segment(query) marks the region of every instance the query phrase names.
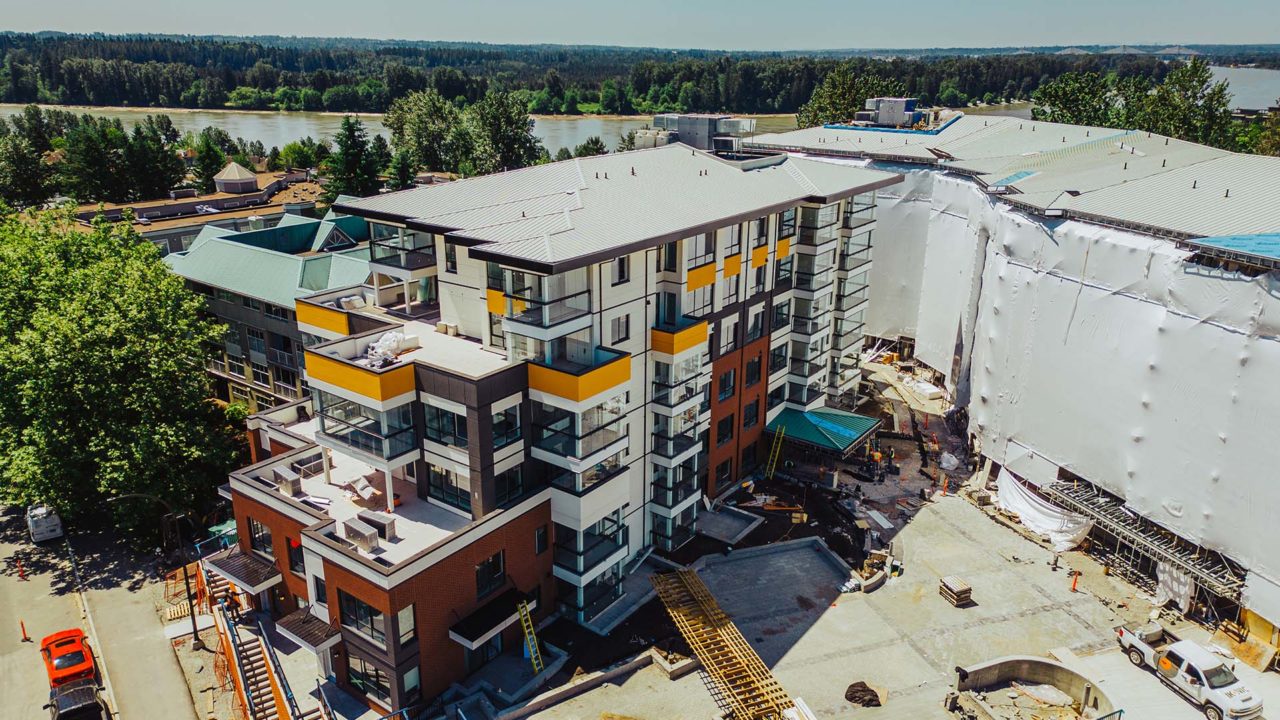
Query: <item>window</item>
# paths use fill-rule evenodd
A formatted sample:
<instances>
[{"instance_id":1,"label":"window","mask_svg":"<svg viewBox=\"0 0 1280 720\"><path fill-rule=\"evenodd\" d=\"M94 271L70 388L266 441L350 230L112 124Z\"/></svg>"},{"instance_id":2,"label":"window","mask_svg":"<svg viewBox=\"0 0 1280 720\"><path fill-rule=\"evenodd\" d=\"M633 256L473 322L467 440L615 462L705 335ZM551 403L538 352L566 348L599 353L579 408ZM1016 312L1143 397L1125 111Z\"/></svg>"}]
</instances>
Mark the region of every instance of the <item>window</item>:
<instances>
[{"instance_id":1,"label":"window","mask_svg":"<svg viewBox=\"0 0 1280 720\"><path fill-rule=\"evenodd\" d=\"M723 401L733 396L735 392L736 382L736 369L731 369L720 375L718 383L718 397L719 401Z\"/></svg>"},{"instance_id":2,"label":"window","mask_svg":"<svg viewBox=\"0 0 1280 720\"><path fill-rule=\"evenodd\" d=\"M734 433L734 416L730 415L719 420L717 424L717 446L723 445L732 440Z\"/></svg>"},{"instance_id":3,"label":"window","mask_svg":"<svg viewBox=\"0 0 1280 720\"><path fill-rule=\"evenodd\" d=\"M462 478L451 471L439 467L433 464L428 464L428 495L435 499L468 512L471 510L470 484L468 479Z\"/></svg>"},{"instance_id":4,"label":"window","mask_svg":"<svg viewBox=\"0 0 1280 720\"><path fill-rule=\"evenodd\" d=\"M741 237L742 225L736 225L728 228L729 238L729 242L726 249L726 257L738 255L741 253Z\"/></svg>"},{"instance_id":5,"label":"window","mask_svg":"<svg viewBox=\"0 0 1280 720\"><path fill-rule=\"evenodd\" d=\"M491 347L502 349L506 349L505 333L503 329L502 320L502 315L489 313L490 340L489 343Z\"/></svg>"},{"instance_id":6,"label":"window","mask_svg":"<svg viewBox=\"0 0 1280 720\"><path fill-rule=\"evenodd\" d=\"M754 427L759 422L759 400L757 399L745 405L742 410L743 416L743 425L744 429Z\"/></svg>"},{"instance_id":7,"label":"window","mask_svg":"<svg viewBox=\"0 0 1280 720\"><path fill-rule=\"evenodd\" d=\"M407 670L403 676L402 686L406 703L412 703L416 702L421 698L420 675L420 668L416 666Z\"/></svg>"},{"instance_id":8,"label":"window","mask_svg":"<svg viewBox=\"0 0 1280 720\"><path fill-rule=\"evenodd\" d=\"M777 260L776 266L775 285L780 285L790 282L792 277L792 270L793 258L790 256Z\"/></svg>"},{"instance_id":9,"label":"window","mask_svg":"<svg viewBox=\"0 0 1280 720\"><path fill-rule=\"evenodd\" d=\"M245 377L245 367L243 357L232 355L228 355L226 364L228 373L241 378Z\"/></svg>"},{"instance_id":10,"label":"window","mask_svg":"<svg viewBox=\"0 0 1280 720\"><path fill-rule=\"evenodd\" d=\"M728 459L719 464L716 469L716 483L717 487L723 487L728 485L731 479L732 473L732 459Z\"/></svg>"},{"instance_id":11,"label":"window","mask_svg":"<svg viewBox=\"0 0 1280 720\"><path fill-rule=\"evenodd\" d=\"M327 605L327 589L325 580L323 576L317 575L313 577L313 591L312 602L318 604Z\"/></svg>"},{"instance_id":12,"label":"window","mask_svg":"<svg viewBox=\"0 0 1280 720\"><path fill-rule=\"evenodd\" d=\"M412 641L416 636L414 605L410 604L397 613L397 627L400 646L402 646Z\"/></svg>"},{"instance_id":13,"label":"window","mask_svg":"<svg viewBox=\"0 0 1280 720\"><path fill-rule=\"evenodd\" d=\"M507 505L516 501L523 497L525 493L525 485L521 466L518 465L495 475L495 501L499 507Z\"/></svg>"},{"instance_id":14,"label":"window","mask_svg":"<svg viewBox=\"0 0 1280 720\"><path fill-rule=\"evenodd\" d=\"M390 689L389 676L371 663L353 654L348 654L348 682L369 697L373 698L385 704L390 704Z\"/></svg>"},{"instance_id":15,"label":"window","mask_svg":"<svg viewBox=\"0 0 1280 720\"><path fill-rule=\"evenodd\" d=\"M709 232L688 240L689 254L689 267L698 267L715 261L715 232Z\"/></svg>"},{"instance_id":16,"label":"window","mask_svg":"<svg viewBox=\"0 0 1280 720\"><path fill-rule=\"evenodd\" d=\"M264 311L267 316L277 320L286 321L286 322L290 320L290 311L287 309L280 306L269 303L264 303Z\"/></svg>"},{"instance_id":17,"label":"window","mask_svg":"<svg viewBox=\"0 0 1280 720\"><path fill-rule=\"evenodd\" d=\"M249 518L248 522L249 526L250 542L251 548L255 551L266 556L274 558L274 551L272 541L272 534L270 528L262 523L253 518Z\"/></svg>"},{"instance_id":18,"label":"window","mask_svg":"<svg viewBox=\"0 0 1280 720\"><path fill-rule=\"evenodd\" d=\"M435 442L465 449L468 445L468 434L466 417L445 409L430 405L425 405L426 425L426 437Z\"/></svg>"},{"instance_id":19,"label":"window","mask_svg":"<svg viewBox=\"0 0 1280 720\"><path fill-rule=\"evenodd\" d=\"M611 324L611 343L615 344L629 339L630 331L630 314L624 314L612 319Z\"/></svg>"},{"instance_id":20,"label":"window","mask_svg":"<svg viewBox=\"0 0 1280 720\"><path fill-rule=\"evenodd\" d=\"M752 236L751 247L755 248L767 245L768 241L768 219L766 215L752 222L750 227Z\"/></svg>"},{"instance_id":21,"label":"window","mask_svg":"<svg viewBox=\"0 0 1280 720\"><path fill-rule=\"evenodd\" d=\"M504 559L501 551L477 565L475 569L476 575L477 597L482 598L502 587L505 582Z\"/></svg>"},{"instance_id":22,"label":"window","mask_svg":"<svg viewBox=\"0 0 1280 720\"><path fill-rule=\"evenodd\" d=\"M445 259L446 271L450 273L457 273L457 265L456 246L451 243L445 242Z\"/></svg>"},{"instance_id":23,"label":"window","mask_svg":"<svg viewBox=\"0 0 1280 720\"><path fill-rule=\"evenodd\" d=\"M735 348L737 340L737 334L738 318L734 316L721 321L719 328L719 353L722 355L731 351Z\"/></svg>"},{"instance_id":24,"label":"window","mask_svg":"<svg viewBox=\"0 0 1280 720\"><path fill-rule=\"evenodd\" d=\"M787 385L784 383L770 391L768 395L768 408L771 410L784 402L786 398Z\"/></svg>"},{"instance_id":25,"label":"window","mask_svg":"<svg viewBox=\"0 0 1280 720\"><path fill-rule=\"evenodd\" d=\"M260 311L262 309L262 305L259 300L245 296L242 299L242 303L244 307L249 308L256 311Z\"/></svg>"},{"instance_id":26,"label":"window","mask_svg":"<svg viewBox=\"0 0 1280 720\"><path fill-rule=\"evenodd\" d=\"M662 252L660 254L660 262L659 271L674 272L678 270L678 247L676 241L672 241L663 246Z\"/></svg>"},{"instance_id":27,"label":"window","mask_svg":"<svg viewBox=\"0 0 1280 720\"><path fill-rule=\"evenodd\" d=\"M543 553L549 548L548 535L548 525L543 525L535 529L534 547L536 556Z\"/></svg>"},{"instance_id":28,"label":"window","mask_svg":"<svg viewBox=\"0 0 1280 720\"><path fill-rule=\"evenodd\" d=\"M271 382L269 369L267 365L256 362L251 362L253 378L253 383L266 387L270 387Z\"/></svg>"},{"instance_id":29,"label":"window","mask_svg":"<svg viewBox=\"0 0 1280 720\"><path fill-rule=\"evenodd\" d=\"M758 442L751 442L743 451L741 461L739 466L741 472L746 473L754 469L759 464L758 451Z\"/></svg>"},{"instance_id":30,"label":"window","mask_svg":"<svg viewBox=\"0 0 1280 720\"><path fill-rule=\"evenodd\" d=\"M500 290L504 290L503 273L502 268L498 263L490 262L486 262L486 285L488 289Z\"/></svg>"},{"instance_id":31,"label":"window","mask_svg":"<svg viewBox=\"0 0 1280 720\"><path fill-rule=\"evenodd\" d=\"M385 617L382 612L340 589L338 593L340 608L340 620L342 625L367 637L380 645L385 646Z\"/></svg>"},{"instance_id":32,"label":"window","mask_svg":"<svg viewBox=\"0 0 1280 720\"><path fill-rule=\"evenodd\" d=\"M262 330L252 327L246 327L246 334L250 350L263 354L266 354L266 341L265 334Z\"/></svg>"},{"instance_id":33,"label":"window","mask_svg":"<svg viewBox=\"0 0 1280 720\"><path fill-rule=\"evenodd\" d=\"M773 322L772 326L775 331L788 327L790 324L790 301L784 301L775 305L773 309Z\"/></svg>"},{"instance_id":34,"label":"window","mask_svg":"<svg viewBox=\"0 0 1280 720\"><path fill-rule=\"evenodd\" d=\"M713 304L715 283L713 283L691 291L688 293L685 305L687 309L686 314L693 317L699 317L712 311Z\"/></svg>"},{"instance_id":35,"label":"window","mask_svg":"<svg viewBox=\"0 0 1280 720\"><path fill-rule=\"evenodd\" d=\"M287 543L289 567L290 571L301 576L305 574L304 557L301 545L300 540L293 538L286 538Z\"/></svg>"},{"instance_id":36,"label":"window","mask_svg":"<svg viewBox=\"0 0 1280 720\"><path fill-rule=\"evenodd\" d=\"M724 286L724 304L729 305L737 302L739 298L740 275L734 275L723 280Z\"/></svg>"},{"instance_id":37,"label":"window","mask_svg":"<svg viewBox=\"0 0 1280 720\"><path fill-rule=\"evenodd\" d=\"M748 388L759 382L761 375L761 366L762 360L761 355L757 355L748 360L745 366L744 377L744 388Z\"/></svg>"},{"instance_id":38,"label":"window","mask_svg":"<svg viewBox=\"0 0 1280 720\"><path fill-rule=\"evenodd\" d=\"M788 349L786 343L770 349L769 369L770 375L774 375L783 371L787 368L788 360Z\"/></svg>"},{"instance_id":39,"label":"window","mask_svg":"<svg viewBox=\"0 0 1280 720\"><path fill-rule=\"evenodd\" d=\"M754 275L751 290L752 295L764 292L766 288L767 269L767 265L763 265L754 269Z\"/></svg>"},{"instance_id":40,"label":"window","mask_svg":"<svg viewBox=\"0 0 1280 720\"><path fill-rule=\"evenodd\" d=\"M495 450L505 447L521 439L522 437L520 418L520 405L514 405L502 411L493 414L492 419L493 446Z\"/></svg>"},{"instance_id":41,"label":"window","mask_svg":"<svg viewBox=\"0 0 1280 720\"><path fill-rule=\"evenodd\" d=\"M796 225L796 209L792 208L778 214L778 218L777 239L790 238L795 235Z\"/></svg>"},{"instance_id":42,"label":"window","mask_svg":"<svg viewBox=\"0 0 1280 720\"><path fill-rule=\"evenodd\" d=\"M615 286L628 282L630 278L629 264L630 260L630 256L623 256L614 260L612 264L612 284Z\"/></svg>"}]
</instances>

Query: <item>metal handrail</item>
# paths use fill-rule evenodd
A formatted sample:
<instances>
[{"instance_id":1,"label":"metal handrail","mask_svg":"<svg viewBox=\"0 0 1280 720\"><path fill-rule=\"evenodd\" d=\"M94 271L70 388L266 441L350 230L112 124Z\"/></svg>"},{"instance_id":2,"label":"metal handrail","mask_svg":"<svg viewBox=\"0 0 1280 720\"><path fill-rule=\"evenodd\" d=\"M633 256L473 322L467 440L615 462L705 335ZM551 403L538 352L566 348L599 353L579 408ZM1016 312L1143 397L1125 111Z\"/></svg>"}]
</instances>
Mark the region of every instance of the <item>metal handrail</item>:
<instances>
[{"instance_id":1,"label":"metal handrail","mask_svg":"<svg viewBox=\"0 0 1280 720\"><path fill-rule=\"evenodd\" d=\"M334 714L320 679L316 677L315 681L317 690L320 700L322 712L324 720L333 720Z\"/></svg>"},{"instance_id":2,"label":"metal handrail","mask_svg":"<svg viewBox=\"0 0 1280 720\"><path fill-rule=\"evenodd\" d=\"M1122 718L1124 714L1124 709L1118 709L1097 719L1100 720L1107 720L1111 718Z\"/></svg>"},{"instance_id":3,"label":"metal handrail","mask_svg":"<svg viewBox=\"0 0 1280 720\"><path fill-rule=\"evenodd\" d=\"M265 627L260 619L256 622L260 632L260 640L274 672L277 677L282 692L288 705L290 716L293 720L297 720L301 715L287 678L280 664L274 648L270 641Z\"/></svg>"},{"instance_id":4,"label":"metal handrail","mask_svg":"<svg viewBox=\"0 0 1280 720\"><path fill-rule=\"evenodd\" d=\"M242 694L245 700L249 718L257 717L256 708L251 694L239 651L239 645L238 634L228 614L225 599L219 599L219 610L221 614L229 636L237 673L240 677Z\"/></svg>"}]
</instances>

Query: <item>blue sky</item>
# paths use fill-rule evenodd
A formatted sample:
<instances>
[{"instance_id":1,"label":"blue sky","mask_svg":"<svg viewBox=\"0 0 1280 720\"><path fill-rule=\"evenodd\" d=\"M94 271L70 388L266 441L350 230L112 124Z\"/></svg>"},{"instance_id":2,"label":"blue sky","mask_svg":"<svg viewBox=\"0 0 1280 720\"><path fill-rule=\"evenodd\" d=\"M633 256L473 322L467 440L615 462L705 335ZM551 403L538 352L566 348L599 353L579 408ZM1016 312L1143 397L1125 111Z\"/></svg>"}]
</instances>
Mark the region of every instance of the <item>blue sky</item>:
<instances>
[{"instance_id":1,"label":"blue sky","mask_svg":"<svg viewBox=\"0 0 1280 720\"><path fill-rule=\"evenodd\" d=\"M0 29L22 31L47 29L80 32L154 32L204 34L266 34L480 41L498 43L565 43L725 49L783 49L1090 44L1203 43L1280 43L1280 17L1275 0L949 0L771 0L596 0L181 0L0 0Z\"/></svg>"}]
</instances>

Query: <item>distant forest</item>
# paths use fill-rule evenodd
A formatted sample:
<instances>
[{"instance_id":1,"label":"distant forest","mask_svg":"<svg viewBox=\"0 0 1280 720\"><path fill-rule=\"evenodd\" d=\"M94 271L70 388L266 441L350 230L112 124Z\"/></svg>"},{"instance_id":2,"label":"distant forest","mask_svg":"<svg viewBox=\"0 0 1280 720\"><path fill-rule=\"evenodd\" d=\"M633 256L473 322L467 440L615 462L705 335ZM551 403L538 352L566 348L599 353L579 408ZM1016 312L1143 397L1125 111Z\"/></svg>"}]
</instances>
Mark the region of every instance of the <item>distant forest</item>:
<instances>
[{"instance_id":1,"label":"distant forest","mask_svg":"<svg viewBox=\"0 0 1280 720\"><path fill-rule=\"evenodd\" d=\"M215 108L384 112L393 100L415 90L435 89L461 107L477 102L489 89L518 92L532 112L638 114L671 111L720 111L740 113L794 113L810 98L816 85L837 65L851 62L856 73L874 73L903 82L908 93L927 102L953 106L1028 99L1039 86L1067 72L1093 72L1120 77L1143 76L1159 82L1172 66L1150 55L1058 55L1042 52L949 49L905 51L726 52L701 50L363 40L338 38L126 36L0 33L0 102L111 106ZM1217 61L1280 67L1280 46L1196 46Z\"/></svg>"}]
</instances>

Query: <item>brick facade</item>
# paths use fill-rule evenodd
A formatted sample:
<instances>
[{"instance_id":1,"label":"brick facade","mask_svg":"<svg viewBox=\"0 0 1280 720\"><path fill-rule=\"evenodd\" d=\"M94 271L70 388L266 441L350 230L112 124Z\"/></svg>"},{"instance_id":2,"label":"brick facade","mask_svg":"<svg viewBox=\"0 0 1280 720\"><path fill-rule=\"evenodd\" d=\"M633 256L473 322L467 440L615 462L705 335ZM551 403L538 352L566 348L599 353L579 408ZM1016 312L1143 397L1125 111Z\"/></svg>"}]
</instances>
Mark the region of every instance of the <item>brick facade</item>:
<instances>
[{"instance_id":1,"label":"brick facade","mask_svg":"<svg viewBox=\"0 0 1280 720\"><path fill-rule=\"evenodd\" d=\"M743 452L755 447L750 451L754 460L761 454L759 440L765 423L768 370L769 337L767 335L744 347L724 354L713 362L711 380L711 403L708 445L708 465L707 486L703 492L709 497L714 497L725 488L725 484L717 481L717 469L726 461L731 463L729 477L731 483L742 476ZM735 373L734 392L732 396L723 400L719 398L720 378L732 369ZM734 438L720 445L718 434L720 420L733 415ZM759 359L759 377L753 385L746 387L746 365L753 359ZM755 424L749 428L743 428L743 408L753 403L757 403L757 416Z\"/></svg>"}]
</instances>

